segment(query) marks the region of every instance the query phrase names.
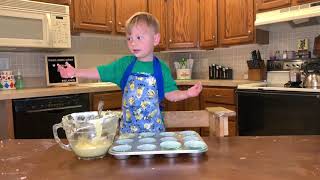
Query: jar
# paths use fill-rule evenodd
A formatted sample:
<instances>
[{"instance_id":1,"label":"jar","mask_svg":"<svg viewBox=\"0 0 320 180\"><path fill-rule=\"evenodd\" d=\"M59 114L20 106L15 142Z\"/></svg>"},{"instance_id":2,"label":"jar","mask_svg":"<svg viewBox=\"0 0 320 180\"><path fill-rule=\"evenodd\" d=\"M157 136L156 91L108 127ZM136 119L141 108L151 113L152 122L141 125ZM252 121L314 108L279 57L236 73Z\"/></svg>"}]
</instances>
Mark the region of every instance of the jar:
<instances>
[{"instance_id":1,"label":"jar","mask_svg":"<svg viewBox=\"0 0 320 180\"><path fill-rule=\"evenodd\" d=\"M296 83L301 82L301 73L299 69L297 68L293 68L295 69L291 69L290 72L290 82L292 83Z\"/></svg>"}]
</instances>

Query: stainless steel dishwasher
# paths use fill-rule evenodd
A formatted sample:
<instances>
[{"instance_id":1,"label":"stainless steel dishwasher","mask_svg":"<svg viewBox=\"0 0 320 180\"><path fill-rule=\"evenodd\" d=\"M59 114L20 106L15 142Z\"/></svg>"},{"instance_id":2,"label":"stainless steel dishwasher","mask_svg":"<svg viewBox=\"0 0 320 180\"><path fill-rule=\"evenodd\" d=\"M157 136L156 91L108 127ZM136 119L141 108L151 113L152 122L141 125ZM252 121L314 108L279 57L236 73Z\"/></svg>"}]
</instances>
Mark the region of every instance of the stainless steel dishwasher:
<instances>
[{"instance_id":1,"label":"stainless steel dishwasher","mask_svg":"<svg viewBox=\"0 0 320 180\"><path fill-rule=\"evenodd\" d=\"M14 132L16 139L36 139L53 138L52 127L55 124L60 122L63 116L71 113L78 112L89 111L89 94L73 94L75 95L52 96L48 97L30 98L14 100L13 102ZM62 135L59 137L65 137L64 132L60 129L59 135Z\"/></svg>"}]
</instances>

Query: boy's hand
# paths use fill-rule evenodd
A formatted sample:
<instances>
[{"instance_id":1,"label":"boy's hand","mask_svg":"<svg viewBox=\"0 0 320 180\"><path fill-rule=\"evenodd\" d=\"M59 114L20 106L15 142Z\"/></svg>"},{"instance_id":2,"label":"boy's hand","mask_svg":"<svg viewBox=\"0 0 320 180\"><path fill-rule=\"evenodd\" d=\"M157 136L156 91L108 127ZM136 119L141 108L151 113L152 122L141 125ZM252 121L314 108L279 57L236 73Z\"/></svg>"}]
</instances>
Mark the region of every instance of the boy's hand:
<instances>
[{"instance_id":1,"label":"boy's hand","mask_svg":"<svg viewBox=\"0 0 320 180\"><path fill-rule=\"evenodd\" d=\"M75 68L71 66L67 61L65 64L66 67L63 66L59 64L57 66L57 71L60 72L60 76L63 78L73 78L75 75Z\"/></svg>"},{"instance_id":2,"label":"boy's hand","mask_svg":"<svg viewBox=\"0 0 320 180\"><path fill-rule=\"evenodd\" d=\"M187 93L188 97L195 97L199 95L199 94L202 90L202 86L201 82L197 82L196 84L187 90Z\"/></svg>"}]
</instances>

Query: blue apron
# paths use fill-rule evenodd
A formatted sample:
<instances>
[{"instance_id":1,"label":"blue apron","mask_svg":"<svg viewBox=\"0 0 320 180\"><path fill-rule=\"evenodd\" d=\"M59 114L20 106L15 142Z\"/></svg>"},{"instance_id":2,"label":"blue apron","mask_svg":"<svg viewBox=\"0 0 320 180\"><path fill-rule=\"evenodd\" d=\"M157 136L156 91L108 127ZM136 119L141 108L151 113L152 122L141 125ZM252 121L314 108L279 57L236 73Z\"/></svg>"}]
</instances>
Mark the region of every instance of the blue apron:
<instances>
[{"instance_id":1,"label":"blue apron","mask_svg":"<svg viewBox=\"0 0 320 180\"><path fill-rule=\"evenodd\" d=\"M120 86L123 93L122 112L123 110L123 119L120 124L120 129L121 133L129 133L152 132L161 132L165 130L160 109L160 102L164 99L164 95L163 80L160 61L154 56L153 62L153 66L154 74L152 75L144 73L132 73L132 70L137 60L135 56L131 64L127 68L121 80Z\"/></svg>"}]
</instances>

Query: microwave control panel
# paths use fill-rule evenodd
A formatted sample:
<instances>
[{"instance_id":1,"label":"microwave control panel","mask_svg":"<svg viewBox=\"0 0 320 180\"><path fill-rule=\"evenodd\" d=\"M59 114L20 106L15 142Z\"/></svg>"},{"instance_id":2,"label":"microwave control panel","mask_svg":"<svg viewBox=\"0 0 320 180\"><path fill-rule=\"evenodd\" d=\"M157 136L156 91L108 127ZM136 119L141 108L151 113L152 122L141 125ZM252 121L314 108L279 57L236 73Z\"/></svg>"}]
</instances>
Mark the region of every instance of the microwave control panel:
<instances>
[{"instance_id":1,"label":"microwave control panel","mask_svg":"<svg viewBox=\"0 0 320 180\"><path fill-rule=\"evenodd\" d=\"M62 16L52 15L51 18L52 27L53 39L53 47L66 48L71 48L71 43L70 24L70 20L68 16Z\"/></svg>"}]
</instances>

